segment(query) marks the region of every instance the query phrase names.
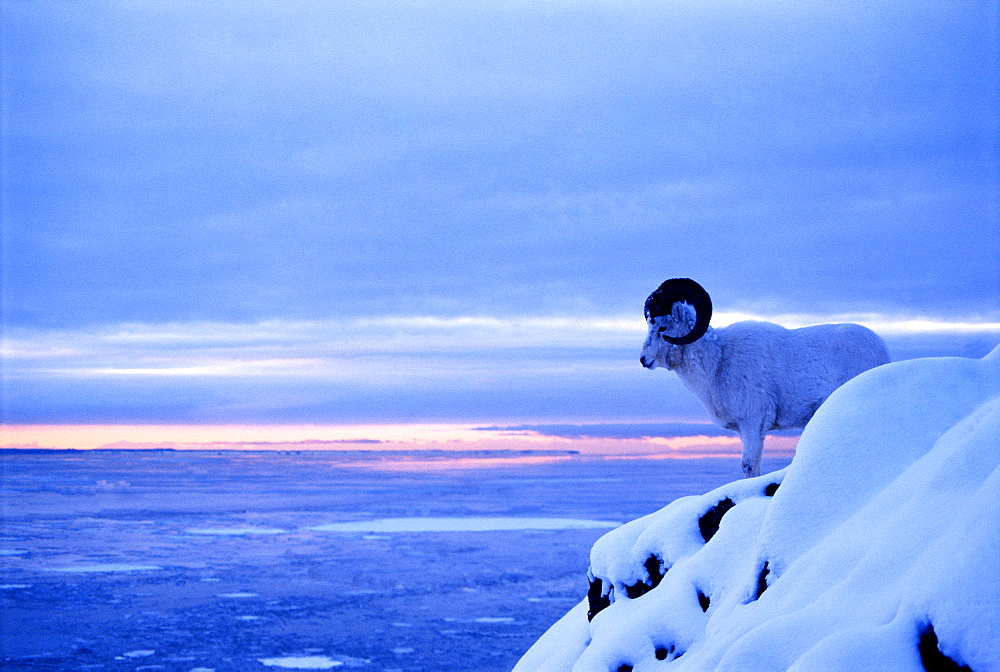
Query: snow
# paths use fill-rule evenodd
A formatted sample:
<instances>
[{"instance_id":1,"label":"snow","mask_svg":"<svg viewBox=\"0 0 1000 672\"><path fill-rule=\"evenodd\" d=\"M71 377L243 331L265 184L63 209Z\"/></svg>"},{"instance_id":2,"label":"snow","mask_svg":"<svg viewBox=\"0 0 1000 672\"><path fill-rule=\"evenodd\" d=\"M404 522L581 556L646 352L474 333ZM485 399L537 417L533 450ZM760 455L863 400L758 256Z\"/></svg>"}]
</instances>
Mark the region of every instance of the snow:
<instances>
[{"instance_id":1,"label":"snow","mask_svg":"<svg viewBox=\"0 0 1000 672\"><path fill-rule=\"evenodd\" d=\"M511 530L557 530L610 528L618 526L619 522L568 518L479 517L412 517L408 518L390 518L319 525L308 528L314 531L348 533L376 533L395 532L399 533L426 532L502 531Z\"/></svg>"},{"instance_id":2,"label":"snow","mask_svg":"<svg viewBox=\"0 0 1000 672\"><path fill-rule=\"evenodd\" d=\"M929 657L947 657L974 670L1000 669L1000 482L1000 347L982 359L932 358L898 362L873 369L842 386L820 408L802 434L794 461L784 470L728 484L706 494L678 499L660 511L610 531L593 546L590 569L610 605L584 600L549 629L517 664L516 671L701 670L776 670L803 671L861 669L913 671L934 667ZM705 514L720 504L721 520ZM588 609L597 612L588 624Z\"/></svg>"}]
</instances>

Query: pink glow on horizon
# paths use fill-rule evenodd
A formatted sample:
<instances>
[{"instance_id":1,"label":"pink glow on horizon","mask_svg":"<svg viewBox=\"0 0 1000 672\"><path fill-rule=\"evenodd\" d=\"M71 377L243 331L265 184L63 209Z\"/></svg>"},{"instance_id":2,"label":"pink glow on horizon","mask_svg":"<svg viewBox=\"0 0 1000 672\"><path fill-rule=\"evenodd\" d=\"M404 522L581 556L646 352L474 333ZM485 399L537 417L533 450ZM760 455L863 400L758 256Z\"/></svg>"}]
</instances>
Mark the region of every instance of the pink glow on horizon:
<instances>
[{"instance_id":1,"label":"pink glow on horizon","mask_svg":"<svg viewBox=\"0 0 1000 672\"><path fill-rule=\"evenodd\" d=\"M482 430L473 425L445 424L391 425L0 425L0 448L71 448L78 449L119 448L170 448L188 450L326 451L371 450L390 452L421 450L454 451L517 450L546 451L575 451L581 454L628 458L663 459L691 459L701 457L739 457L740 443L736 436L699 436L622 438L550 436L527 430ZM792 456L799 437L767 436L766 449L768 455ZM487 466L488 457L472 458L468 466ZM529 461L563 459L549 456L523 456ZM421 469L446 468L417 460ZM461 467L461 459L447 461ZM510 465L513 458L503 458L501 462Z\"/></svg>"},{"instance_id":2,"label":"pink glow on horizon","mask_svg":"<svg viewBox=\"0 0 1000 672\"><path fill-rule=\"evenodd\" d=\"M276 449L286 450L288 444L301 444L301 449L308 450L312 442L402 442L418 444L481 440L502 433L476 430L476 425L441 424L355 425L297 425L0 425L0 445L11 447L27 447L33 444L42 447L93 449L124 442L131 444L173 444L194 448L200 444L212 444L211 449L224 449L224 444L233 444L232 449L239 449L248 444L263 444L258 449L267 449L267 444L283 444ZM522 433L515 436L520 441L538 440L537 436L528 436ZM311 449L332 449L328 445ZM503 433L506 438L513 438L510 433Z\"/></svg>"}]
</instances>

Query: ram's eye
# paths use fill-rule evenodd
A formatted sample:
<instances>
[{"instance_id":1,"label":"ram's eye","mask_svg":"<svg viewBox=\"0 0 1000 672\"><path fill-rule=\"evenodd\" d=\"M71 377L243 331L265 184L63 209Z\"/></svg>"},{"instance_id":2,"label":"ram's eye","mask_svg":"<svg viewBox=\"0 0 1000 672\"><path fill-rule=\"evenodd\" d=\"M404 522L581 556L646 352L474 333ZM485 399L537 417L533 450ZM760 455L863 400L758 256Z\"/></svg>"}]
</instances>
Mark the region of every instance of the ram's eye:
<instances>
[{"instance_id":1,"label":"ram's eye","mask_svg":"<svg viewBox=\"0 0 1000 672\"><path fill-rule=\"evenodd\" d=\"M658 332L662 334L663 333L666 331L666 327L659 327L658 330Z\"/></svg>"}]
</instances>

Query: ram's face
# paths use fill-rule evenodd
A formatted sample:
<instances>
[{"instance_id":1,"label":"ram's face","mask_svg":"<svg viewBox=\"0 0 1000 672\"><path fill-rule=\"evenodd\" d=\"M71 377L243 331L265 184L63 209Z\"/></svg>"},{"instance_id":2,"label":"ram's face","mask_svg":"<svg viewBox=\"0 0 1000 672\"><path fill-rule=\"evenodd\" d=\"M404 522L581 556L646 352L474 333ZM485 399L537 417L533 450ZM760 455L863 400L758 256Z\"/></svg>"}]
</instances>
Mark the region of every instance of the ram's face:
<instances>
[{"instance_id":1,"label":"ram's face","mask_svg":"<svg viewBox=\"0 0 1000 672\"><path fill-rule=\"evenodd\" d=\"M676 302L669 315L650 317L647 322L649 328L640 358L640 361L645 368L651 369L661 366L671 369L675 368L681 361L684 346L675 345L666 340L666 337L681 337L689 333L694 326L696 319L696 315L693 308L687 302Z\"/></svg>"}]
</instances>

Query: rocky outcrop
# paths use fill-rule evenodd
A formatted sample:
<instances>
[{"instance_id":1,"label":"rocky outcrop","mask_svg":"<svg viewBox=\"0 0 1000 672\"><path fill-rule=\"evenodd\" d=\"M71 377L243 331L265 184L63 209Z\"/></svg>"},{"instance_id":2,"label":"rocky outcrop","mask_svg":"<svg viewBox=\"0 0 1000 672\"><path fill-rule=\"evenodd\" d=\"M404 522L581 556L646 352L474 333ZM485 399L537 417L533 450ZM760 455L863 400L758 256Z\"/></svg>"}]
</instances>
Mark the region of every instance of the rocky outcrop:
<instances>
[{"instance_id":1,"label":"rocky outcrop","mask_svg":"<svg viewBox=\"0 0 1000 672\"><path fill-rule=\"evenodd\" d=\"M793 463L783 471L726 485L704 495L678 499L663 509L609 532L592 548L589 597L554 625L523 657L515 671L718 670L978 670L1000 669L1000 512L1000 350L982 359L938 358L905 361L879 367L852 380L830 397L803 432Z\"/></svg>"}]
</instances>

